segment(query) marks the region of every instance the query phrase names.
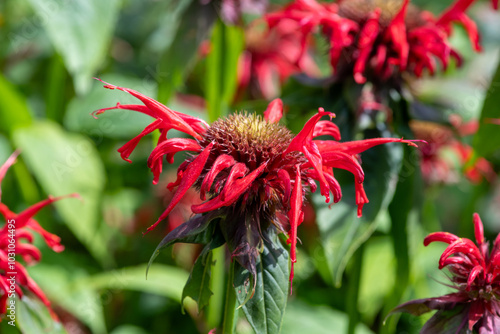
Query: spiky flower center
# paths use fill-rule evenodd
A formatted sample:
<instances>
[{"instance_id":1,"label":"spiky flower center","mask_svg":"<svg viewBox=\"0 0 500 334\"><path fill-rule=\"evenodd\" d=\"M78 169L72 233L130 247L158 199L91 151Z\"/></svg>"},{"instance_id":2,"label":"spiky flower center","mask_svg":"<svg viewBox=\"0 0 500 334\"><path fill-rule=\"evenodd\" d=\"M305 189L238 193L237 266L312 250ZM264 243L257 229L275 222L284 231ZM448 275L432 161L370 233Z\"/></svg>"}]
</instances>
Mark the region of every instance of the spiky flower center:
<instances>
[{"instance_id":1,"label":"spiky flower center","mask_svg":"<svg viewBox=\"0 0 500 334\"><path fill-rule=\"evenodd\" d=\"M271 162L278 157L289 145L293 137L291 133L286 127L263 120L261 116L244 112L231 115L226 118L220 119L214 122L207 131L204 137L205 144L214 142L214 151L224 154L231 155L236 161L258 165L265 162Z\"/></svg>"},{"instance_id":2,"label":"spiky flower center","mask_svg":"<svg viewBox=\"0 0 500 334\"><path fill-rule=\"evenodd\" d=\"M380 19L380 24L384 27L388 26L395 16L401 11L404 1L402 0L351 0L347 1L342 1L339 6L339 14L344 17L348 18L358 23L362 22L368 18L368 15L378 8L381 10ZM411 4L409 4L406 17L406 25L410 27L418 26L424 23L420 15L420 10Z\"/></svg>"},{"instance_id":3,"label":"spiky flower center","mask_svg":"<svg viewBox=\"0 0 500 334\"><path fill-rule=\"evenodd\" d=\"M403 4L403 0L351 0L347 1L342 1L339 6L339 14L356 22L360 22L366 19L368 15L374 11L377 7L381 9L381 21L384 25L389 24L393 17L400 11Z\"/></svg>"}]
</instances>

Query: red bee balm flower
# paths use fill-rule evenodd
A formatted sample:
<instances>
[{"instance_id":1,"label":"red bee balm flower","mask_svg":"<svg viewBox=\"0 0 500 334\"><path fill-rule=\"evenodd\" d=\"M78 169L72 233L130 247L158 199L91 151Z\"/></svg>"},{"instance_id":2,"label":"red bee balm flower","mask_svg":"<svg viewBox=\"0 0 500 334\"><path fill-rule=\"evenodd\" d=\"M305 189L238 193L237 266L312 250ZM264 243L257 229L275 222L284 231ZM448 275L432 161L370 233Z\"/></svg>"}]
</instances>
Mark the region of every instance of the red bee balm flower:
<instances>
[{"instance_id":1,"label":"red bee balm flower","mask_svg":"<svg viewBox=\"0 0 500 334\"><path fill-rule=\"evenodd\" d=\"M488 254L488 243L484 239L482 222L477 212L473 216L475 231L476 245L469 239L459 237L446 232L440 232L432 233L424 239L424 246L436 241L443 242L450 244L443 253L439 261L439 268L448 267L452 275L451 280L457 292L440 297L416 300L405 303L390 312L407 312L418 315L434 310L439 310L422 328L421 333L465 333L466 329L483 334L490 333L498 333L500 325L500 233L495 240L492 251Z\"/></svg>"},{"instance_id":2,"label":"red bee balm flower","mask_svg":"<svg viewBox=\"0 0 500 334\"><path fill-rule=\"evenodd\" d=\"M32 264L40 260L41 256L41 252L32 244L33 240L32 231L39 233L50 248L57 252L63 251L65 247L60 244L60 237L45 231L33 217L39 211L46 206L65 197L79 197L75 194L66 196L56 197L50 196L45 200L33 205L22 212L18 214L13 213L6 205L0 202L0 214L5 218L5 225L0 228L0 314L6 314L8 299L15 295L19 297L23 297L23 289L29 290L41 300L48 308L54 318L57 319L57 317L50 307L50 303L43 292L36 283L29 275L24 266L14 259L19 254L27 264ZM10 166L15 163L18 152L14 152L0 168L0 184ZM28 243L20 243L23 238Z\"/></svg>"},{"instance_id":3,"label":"red bee balm flower","mask_svg":"<svg viewBox=\"0 0 500 334\"><path fill-rule=\"evenodd\" d=\"M448 38L452 22L461 23L468 32L474 48L479 51L479 38L476 25L465 13L472 1L458 1L439 17L435 19L432 14L411 5L409 0L346 0L335 3L319 3L314 0L296 0L282 10L268 15L267 20L270 26L274 27L283 19L291 19L300 23L303 32L312 33L319 27L330 43L330 62L337 76L352 75L357 83L363 83L368 79L372 81L385 81L399 78L401 72L406 71L420 76L425 68L432 74L436 71L435 59L439 60L445 69L453 56L460 64L460 56L449 44Z\"/></svg>"},{"instance_id":4,"label":"red bee balm flower","mask_svg":"<svg viewBox=\"0 0 500 334\"><path fill-rule=\"evenodd\" d=\"M280 232L288 233L292 265L290 281L293 277L293 265L296 261L297 228L303 220L303 203L305 194L317 188L315 180L319 182L321 193L329 203L331 192L335 203L341 199L341 189L333 174L333 168L341 168L353 173L356 180L356 198L359 216L364 204L368 202L363 186L364 174L356 155L376 145L392 142L402 142L416 146L412 141L393 138L382 138L340 143L333 140L313 140L317 136L330 135L339 141L340 135L337 125L327 120L319 120L325 115L333 118L334 114L321 109L307 123L296 137L285 127L278 123L283 113L281 100L277 99L270 103L263 117L252 114L238 113L219 119L205 129L203 121L174 111L154 100L135 91L106 83L105 88L122 90L140 99L145 105L120 105L95 111L94 116L110 109L126 109L138 111L154 117L155 121L138 136L118 150L126 161L139 138L155 129L159 129L161 133L158 143L149 157L148 164L154 175L154 183L159 179L164 155L171 164L175 153L182 151L195 152L179 166L177 180L168 185L169 190L178 187L170 203L157 221L147 231L151 230L169 215L191 186L196 186L204 203L190 207L196 216L171 232L163 242L184 238L185 242L193 242L192 235L216 218L220 218L220 229L233 257L251 273L255 273L256 259L262 244L262 232L273 226ZM167 131L174 128L191 135L196 139L175 138L167 139ZM289 224L278 219L278 214L288 215Z\"/></svg>"}]
</instances>

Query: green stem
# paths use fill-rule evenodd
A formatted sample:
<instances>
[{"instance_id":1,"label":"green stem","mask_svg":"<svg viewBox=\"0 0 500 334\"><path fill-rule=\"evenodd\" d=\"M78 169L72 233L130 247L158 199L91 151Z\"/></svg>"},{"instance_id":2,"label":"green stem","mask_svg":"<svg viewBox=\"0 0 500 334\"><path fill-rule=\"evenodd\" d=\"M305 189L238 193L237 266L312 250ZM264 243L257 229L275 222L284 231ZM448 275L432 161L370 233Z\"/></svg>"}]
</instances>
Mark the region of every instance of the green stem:
<instances>
[{"instance_id":1,"label":"green stem","mask_svg":"<svg viewBox=\"0 0 500 334\"><path fill-rule=\"evenodd\" d=\"M349 318L348 330L348 334L354 334L359 320L358 302L362 270L362 266L364 251L364 243L356 252L352 258L353 264L350 270L348 287L347 288L347 300L346 305L347 311Z\"/></svg>"},{"instance_id":2,"label":"green stem","mask_svg":"<svg viewBox=\"0 0 500 334\"><path fill-rule=\"evenodd\" d=\"M221 316L224 299L223 300L224 292L225 270L225 247L220 247L212 250L213 258L213 264L211 270L210 289L213 293L209 301L207 312L207 324L210 329L217 327L221 321Z\"/></svg>"},{"instance_id":3,"label":"green stem","mask_svg":"<svg viewBox=\"0 0 500 334\"><path fill-rule=\"evenodd\" d=\"M46 117L57 122L61 122L64 114L64 99L66 87L66 75L63 61L60 55L54 54L50 63L47 80L46 91Z\"/></svg>"},{"instance_id":4,"label":"green stem","mask_svg":"<svg viewBox=\"0 0 500 334\"><path fill-rule=\"evenodd\" d=\"M232 260L231 262L226 289L226 295L224 313L222 332L224 334L232 334L234 330L235 324L235 314L236 304L237 300L235 291L233 286L234 272L234 263Z\"/></svg>"}]
</instances>

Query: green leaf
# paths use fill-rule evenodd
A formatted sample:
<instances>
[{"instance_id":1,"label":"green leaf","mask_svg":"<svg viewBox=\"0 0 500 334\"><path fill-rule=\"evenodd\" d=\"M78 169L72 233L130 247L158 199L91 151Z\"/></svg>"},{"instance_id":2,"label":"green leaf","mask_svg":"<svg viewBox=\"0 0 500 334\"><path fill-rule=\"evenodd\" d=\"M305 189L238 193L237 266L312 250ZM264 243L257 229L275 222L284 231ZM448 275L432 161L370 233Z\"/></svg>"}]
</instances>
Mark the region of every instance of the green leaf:
<instances>
[{"instance_id":1,"label":"green leaf","mask_svg":"<svg viewBox=\"0 0 500 334\"><path fill-rule=\"evenodd\" d=\"M29 275L36 281L47 296L53 303L60 306L72 314L90 328L91 332L96 334L107 333L106 328L101 297L97 292L89 287L86 281L87 274L81 268L72 267L71 269L62 267L59 265L46 265L40 262L38 265L29 268ZM63 256L63 253L57 256Z\"/></svg>"},{"instance_id":2,"label":"green leaf","mask_svg":"<svg viewBox=\"0 0 500 334\"><path fill-rule=\"evenodd\" d=\"M47 194L57 196L78 193L82 200L72 199L63 199L54 204L65 222L78 239L84 244L95 258L102 263L108 263L112 261L107 252L106 245L99 230L100 197L105 183L104 168L93 143L83 136L66 132L57 124L47 121L35 123L28 127L19 129L14 133L14 142L22 151L22 157Z\"/></svg>"},{"instance_id":3,"label":"green leaf","mask_svg":"<svg viewBox=\"0 0 500 334\"><path fill-rule=\"evenodd\" d=\"M378 223L386 218L386 209L394 194L398 174L402 160L402 143L391 143L374 147L361 154L362 166L365 173L364 187L370 202L363 207L363 217L357 218L355 201L354 178L351 174L335 170L335 174L342 188L343 196L340 202L335 204L330 209L324 198L318 193L313 194L313 202L317 209L317 220L324 256L321 263L317 262L317 266L327 265L335 284L340 285L343 272L348 261L357 248L369 238L376 228ZM387 137L391 134L386 131L382 133L373 133L370 137Z\"/></svg>"},{"instance_id":4,"label":"green leaf","mask_svg":"<svg viewBox=\"0 0 500 334\"><path fill-rule=\"evenodd\" d=\"M214 5L211 3L203 4L199 1L193 0L190 5L183 14L175 37L170 46L162 56L158 71L154 77L159 84L159 90L158 97L160 102L165 103L168 101L176 89L180 87L184 82L187 74L194 64L201 43L205 41L217 16Z\"/></svg>"},{"instance_id":5,"label":"green leaf","mask_svg":"<svg viewBox=\"0 0 500 334\"><path fill-rule=\"evenodd\" d=\"M223 236L220 236L220 230L217 226L217 222L210 223L211 221L219 217L217 211L203 215L197 215L179 226L167 234L157 247L149 260L148 267L152 264L154 260L159 254L161 250L175 243L191 243L208 244L210 241L212 249L224 244ZM212 246L212 245L218 244L218 246Z\"/></svg>"},{"instance_id":6,"label":"green leaf","mask_svg":"<svg viewBox=\"0 0 500 334\"><path fill-rule=\"evenodd\" d=\"M489 156L500 148L500 125L489 122L489 119L499 119L500 117L499 109L500 103L500 96L499 92L500 86L500 62L487 92L479 121L479 128L473 139L473 147L480 156Z\"/></svg>"},{"instance_id":7,"label":"green leaf","mask_svg":"<svg viewBox=\"0 0 500 334\"><path fill-rule=\"evenodd\" d=\"M348 326L348 318L347 314L341 312L333 309L327 306L314 306L298 301L289 302L285 316L283 328L283 333L292 334L310 333L319 334L346 333ZM356 334L372 334L373 332L364 325L362 324L358 324L355 331Z\"/></svg>"},{"instance_id":8,"label":"green leaf","mask_svg":"<svg viewBox=\"0 0 500 334\"><path fill-rule=\"evenodd\" d=\"M0 74L0 130L10 135L11 135L14 130L20 127L29 125L32 120L25 98L15 90L14 86L6 80L4 76Z\"/></svg>"},{"instance_id":9,"label":"green leaf","mask_svg":"<svg viewBox=\"0 0 500 334\"><path fill-rule=\"evenodd\" d=\"M21 300L16 300L17 314L17 324L22 333L27 334L52 333L57 334L62 334L67 333L61 323L56 321L52 318L48 309L39 299L29 297L28 295L24 295ZM9 318L3 320L6 321L10 321Z\"/></svg>"},{"instance_id":10,"label":"green leaf","mask_svg":"<svg viewBox=\"0 0 500 334\"><path fill-rule=\"evenodd\" d=\"M147 280L145 277L147 266L143 265L128 267L106 272L91 276L82 279L82 283L93 289L133 290L155 294L170 298L180 303L182 294L182 288L188 278L188 273L180 268L170 266L155 264L150 267L150 273Z\"/></svg>"},{"instance_id":11,"label":"green leaf","mask_svg":"<svg viewBox=\"0 0 500 334\"><path fill-rule=\"evenodd\" d=\"M209 118L211 122L226 114L228 106L234 97L237 86L237 77L238 59L244 47L244 33L242 28L235 26L227 26L218 20L213 30L212 36L210 53L207 58L207 72L205 78L206 96Z\"/></svg>"},{"instance_id":12,"label":"green leaf","mask_svg":"<svg viewBox=\"0 0 500 334\"><path fill-rule=\"evenodd\" d=\"M284 248L275 232L271 227L263 239L263 250L257 260L257 268L255 292L253 296L249 299L248 298L252 291L250 274L237 263L235 264L234 285L238 302L240 303L248 321L256 333L280 333L282 327L287 299L289 280L289 257L287 249Z\"/></svg>"},{"instance_id":13,"label":"green leaf","mask_svg":"<svg viewBox=\"0 0 500 334\"><path fill-rule=\"evenodd\" d=\"M92 77L103 63L107 54L118 13L120 4L120 0L85 0L59 1L29 0L34 9L44 20L43 26L56 50L61 55L68 70L73 77L77 93L82 94L88 91Z\"/></svg>"},{"instance_id":14,"label":"green leaf","mask_svg":"<svg viewBox=\"0 0 500 334\"><path fill-rule=\"evenodd\" d=\"M206 247L197 259L194 265L188 280L182 292L182 302L186 297L190 297L197 302L199 313L209 304L209 300L213 293L210 289L211 268L213 260L212 259L212 252Z\"/></svg>"}]
</instances>

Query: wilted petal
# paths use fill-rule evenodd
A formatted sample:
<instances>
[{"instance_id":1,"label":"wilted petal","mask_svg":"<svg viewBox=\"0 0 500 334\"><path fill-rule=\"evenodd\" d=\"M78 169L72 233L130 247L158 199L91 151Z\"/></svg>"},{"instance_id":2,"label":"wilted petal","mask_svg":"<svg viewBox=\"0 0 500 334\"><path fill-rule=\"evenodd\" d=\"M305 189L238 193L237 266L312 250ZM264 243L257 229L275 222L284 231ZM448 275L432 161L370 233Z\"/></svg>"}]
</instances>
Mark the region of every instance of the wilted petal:
<instances>
[{"instance_id":1,"label":"wilted petal","mask_svg":"<svg viewBox=\"0 0 500 334\"><path fill-rule=\"evenodd\" d=\"M296 261L296 253L297 235L297 231L298 225L302 223L304 216L302 209L303 203L302 187L301 183L300 168L296 164L295 169L296 176L295 177L295 182L291 197L291 207L289 213L288 213L290 225L289 237L287 243L291 244L290 255L291 262L290 283L292 284L293 279L294 275L294 264ZM290 292L292 295L292 285L290 288Z\"/></svg>"}]
</instances>

